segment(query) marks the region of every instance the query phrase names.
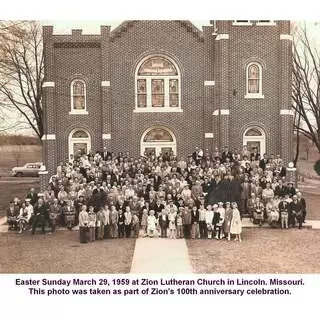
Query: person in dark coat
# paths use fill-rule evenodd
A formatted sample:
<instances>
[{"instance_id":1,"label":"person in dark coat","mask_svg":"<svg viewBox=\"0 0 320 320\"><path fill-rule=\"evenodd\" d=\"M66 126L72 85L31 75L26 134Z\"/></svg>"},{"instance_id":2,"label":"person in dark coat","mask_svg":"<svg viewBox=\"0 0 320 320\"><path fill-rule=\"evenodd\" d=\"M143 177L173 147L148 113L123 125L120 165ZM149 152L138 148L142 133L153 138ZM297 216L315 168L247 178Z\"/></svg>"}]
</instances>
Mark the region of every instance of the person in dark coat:
<instances>
[{"instance_id":1,"label":"person in dark coat","mask_svg":"<svg viewBox=\"0 0 320 320\"><path fill-rule=\"evenodd\" d=\"M32 227L32 233L34 236L36 228L39 224L41 227L43 235L45 232L45 225L47 218L48 220L49 213L49 209L47 205L45 204L43 199L41 198L39 198L37 203L34 207L34 217Z\"/></svg>"},{"instance_id":2,"label":"person in dark coat","mask_svg":"<svg viewBox=\"0 0 320 320\"><path fill-rule=\"evenodd\" d=\"M199 214L198 207L195 205L194 205L191 212L191 237L192 239L196 239L199 235Z\"/></svg>"},{"instance_id":3,"label":"person in dark coat","mask_svg":"<svg viewBox=\"0 0 320 320\"><path fill-rule=\"evenodd\" d=\"M161 238L166 238L167 236L167 231L169 224L168 216L168 212L163 208L159 215L159 223L161 231Z\"/></svg>"},{"instance_id":4,"label":"person in dark coat","mask_svg":"<svg viewBox=\"0 0 320 320\"><path fill-rule=\"evenodd\" d=\"M37 193L36 193L34 188L31 188L26 197L26 198L30 199L30 203L33 207L35 205L38 199L38 197Z\"/></svg>"},{"instance_id":5,"label":"person in dark coat","mask_svg":"<svg viewBox=\"0 0 320 320\"><path fill-rule=\"evenodd\" d=\"M289 217L290 221L289 223L291 223L292 227L295 227L296 223L297 221L300 229L302 228L302 223L303 219L302 212L302 207L301 202L298 202L297 195L295 195L292 197L292 201L290 204L290 213Z\"/></svg>"},{"instance_id":6,"label":"person in dark coat","mask_svg":"<svg viewBox=\"0 0 320 320\"><path fill-rule=\"evenodd\" d=\"M191 222L191 209L187 207L186 206L183 210L182 219L183 217L183 228L184 238L188 239L190 238Z\"/></svg>"},{"instance_id":7,"label":"person in dark coat","mask_svg":"<svg viewBox=\"0 0 320 320\"><path fill-rule=\"evenodd\" d=\"M17 219L19 215L19 207L15 205L13 201L11 201L7 210L7 214L8 230L12 229L17 230Z\"/></svg>"},{"instance_id":8,"label":"person in dark coat","mask_svg":"<svg viewBox=\"0 0 320 320\"><path fill-rule=\"evenodd\" d=\"M306 202L305 198L302 197L302 193L300 191L296 193L297 197L297 201L301 204L302 214L302 223L305 223L305 220L307 212L306 206Z\"/></svg>"}]
</instances>

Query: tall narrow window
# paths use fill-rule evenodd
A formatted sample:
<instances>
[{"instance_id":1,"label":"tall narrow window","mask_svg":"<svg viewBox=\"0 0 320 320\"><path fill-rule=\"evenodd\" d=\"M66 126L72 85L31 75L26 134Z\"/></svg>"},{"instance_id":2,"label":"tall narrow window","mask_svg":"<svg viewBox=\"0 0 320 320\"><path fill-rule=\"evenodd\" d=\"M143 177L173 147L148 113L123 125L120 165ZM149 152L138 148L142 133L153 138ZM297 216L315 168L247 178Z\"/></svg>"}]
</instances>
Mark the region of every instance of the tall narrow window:
<instances>
[{"instance_id":1,"label":"tall narrow window","mask_svg":"<svg viewBox=\"0 0 320 320\"><path fill-rule=\"evenodd\" d=\"M139 65L136 72L136 107L135 112L177 112L181 111L180 100L180 73L177 66L173 61L166 57L158 55L144 58Z\"/></svg>"},{"instance_id":2,"label":"tall narrow window","mask_svg":"<svg viewBox=\"0 0 320 320\"><path fill-rule=\"evenodd\" d=\"M162 79L152 79L152 107L164 107L164 80Z\"/></svg>"},{"instance_id":3,"label":"tall narrow window","mask_svg":"<svg viewBox=\"0 0 320 320\"><path fill-rule=\"evenodd\" d=\"M263 98L262 91L262 69L260 64L256 63L251 63L247 65L246 74L246 84L247 82L246 89L246 98Z\"/></svg>"},{"instance_id":4,"label":"tall narrow window","mask_svg":"<svg viewBox=\"0 0 320 320\"><path fill-rule=\"evenodd\" d=\"M71 113L82 113L86 112L86 89L85 82L77 79L77 80L72 81L71 86Z\"/></svg>"},{"instance_id":5,"label":"tall narrow window","mask_svg":"<svg viewBox=\"0 0 320 320\"><path fill-rule=\"evenodd\" d=\"M146 107L147 99L146 81L145 79L139 79L138 81L137 79L137 83L138 101L138 107L140 108L144 108Z\"/></svg>"}]
</instances>

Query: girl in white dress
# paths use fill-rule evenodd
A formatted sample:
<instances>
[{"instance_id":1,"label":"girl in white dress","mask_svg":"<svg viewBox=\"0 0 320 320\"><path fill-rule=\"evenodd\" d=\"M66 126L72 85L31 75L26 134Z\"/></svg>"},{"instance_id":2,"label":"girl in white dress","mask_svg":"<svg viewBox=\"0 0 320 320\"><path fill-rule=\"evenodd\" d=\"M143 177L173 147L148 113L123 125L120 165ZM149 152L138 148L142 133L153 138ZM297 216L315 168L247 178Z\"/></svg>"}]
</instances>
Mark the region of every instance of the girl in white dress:
<instances>
[{"instance_id":1,"label":"girl in white dress","mask_svg":"<svg viewBox=\"0 0 320 320\"><path fill-rule=\"evenodd\" d=\"M155 213L154 210L150 210L150 213L147 220L147 233L149 237L153 237L155 235L156 227L156 222L157 220L154 214Z\"/></svg>"},{"instance_id":2,"label":"girl in white dress","mask_svg":"<svg viewBox=\"0 0 320 320\"><path fill-rule=\"evenodd\" d=\"M169 238L171 239L175 239L176 237L176 216L175 212L171 211L170 211L168 215L169 225Z\"/></svg>"}]
</instances>

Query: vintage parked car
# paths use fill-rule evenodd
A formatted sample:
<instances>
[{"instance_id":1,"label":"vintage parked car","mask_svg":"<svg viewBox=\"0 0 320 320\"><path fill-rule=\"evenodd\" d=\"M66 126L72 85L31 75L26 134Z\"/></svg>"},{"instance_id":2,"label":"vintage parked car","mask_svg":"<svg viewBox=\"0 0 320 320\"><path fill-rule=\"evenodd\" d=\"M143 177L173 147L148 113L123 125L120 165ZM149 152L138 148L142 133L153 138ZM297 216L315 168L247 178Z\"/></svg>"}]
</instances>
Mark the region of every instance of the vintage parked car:
<instances>
[{"instance_id":1,"label":"vintage parked car","mask_svg":"<svg viewBox=\"0 0 320 320\"><path fill-rule=\"evenodd\" d=\"M32 176L36 177L39 176L39 171L43 170L43 163L39 162L35 163L28 163L21 167L16 167L12 168L12 176L20 177L25 176Z\"/></svg>"}]
</instances>

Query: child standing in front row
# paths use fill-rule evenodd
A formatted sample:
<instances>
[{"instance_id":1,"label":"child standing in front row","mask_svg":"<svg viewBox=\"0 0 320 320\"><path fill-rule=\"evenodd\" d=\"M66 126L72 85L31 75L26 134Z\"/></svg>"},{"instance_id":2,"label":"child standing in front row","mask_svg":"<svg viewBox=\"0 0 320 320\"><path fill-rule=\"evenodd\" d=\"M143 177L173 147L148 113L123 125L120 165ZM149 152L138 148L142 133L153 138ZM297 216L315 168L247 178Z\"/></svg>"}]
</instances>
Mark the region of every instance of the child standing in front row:
<instances>
[{"instance_id":1,"label":"child standing in front row","mask_svg":"<svg viewBox=\"0 0 320 320\"><path fill-rule=\"evenodd\" d=\"M96 221L96 213L94 212L94 208L95 207L91 206L89 208L89 214L88 212L89 218L89 242L91 242L95 241L95 237Z\"/></svg>"},{"instance_id":2,"label":"child standing in front row","mask_svg":"<svg viewBox=\"0 0 320 320\"><path fill-rule=\"evenodd\" d=\"M147 233L149 237L153 237L155 234L156 228L156 224L157 220L154 214L155 214L155 212L154 210L150 210L150 213L147 220Z\"/></svg>"},{"instance_id":3,"label":"child standing in front row","mask_svg":"<svg viewBox=\"0 0 320 320\"><path fill-rule=\"evenodd\" d=\"M145 207L145 209L143 209L143 211L141 219L141 228L143 233L143 237L145 237L147 234L147 225L148 215L148 211Z\"/></svg>"},{"instance_id":4,"label":"child standing in front row","mask_svg":"<svg viewBox=\"0 0 320 320\"><path fill-rule=\"evenodd\" d=\"M177 227L177 238L179 239L183 238L183 223L182 214L180 210L179 211L177 215L176 221Z\"/></svg>"},{"instance_id":5,"label":"child standing in front row","mask_svg":"<svg viewBox=\"0 0 320 320\"><path fill-rule=\"evenodd\" d=\"M176 237L175 232L176 234L176 214L174 212L170 211L168 215L169 225L169 238L171 239L175 239Z\"/></svg>"}]
</instances>

